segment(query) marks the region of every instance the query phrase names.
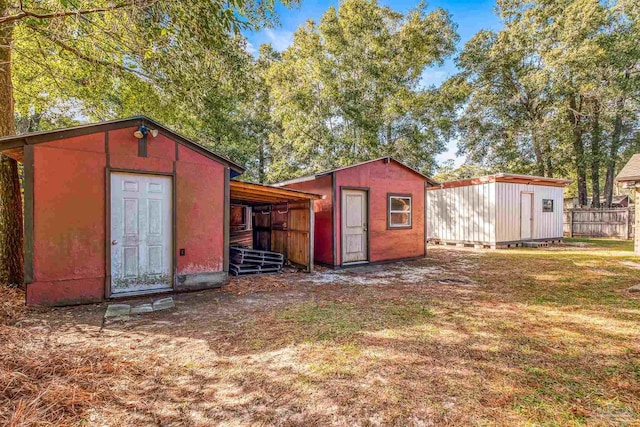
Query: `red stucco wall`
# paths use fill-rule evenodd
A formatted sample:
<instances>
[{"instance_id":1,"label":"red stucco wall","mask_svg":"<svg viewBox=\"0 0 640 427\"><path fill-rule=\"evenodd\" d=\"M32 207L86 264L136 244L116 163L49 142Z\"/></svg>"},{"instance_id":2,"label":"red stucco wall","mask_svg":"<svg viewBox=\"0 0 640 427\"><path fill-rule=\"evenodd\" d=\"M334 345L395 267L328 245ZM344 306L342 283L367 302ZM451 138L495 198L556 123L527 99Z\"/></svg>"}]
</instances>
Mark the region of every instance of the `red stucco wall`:
<instances>
[{"instance_id":1,"label":"red stucco wall","mask_svg":"<svg viewBox=\"0 0 640 427\"><path fill-rule=\"evenodd\" d=\"M219 271L223 271L224 241L224 179L225 169L223 165L212 161L206 157L183 146L179 146L179 160L176 165L177 179L177 198L178 210L177 215L178 253L180 248L185 248L185 256L178 256L177 261L178 274L190 274Z\"/></svg>"},{"instance_id":2,"label":"red stucco wall","mask_svg":"<svg viewBox=\"0 0 640 427\"><path fill-rule=\"evenodd\" d=\"M34 146L34 282L27 285L27 304L32 305L58 305L102 300L104 293L105 259L105 167L106 161L104 135L98 134L58 141Z\"/></svg>"},{"instance_id":3,"label":"red stucco wall","mask_svg":"<svg viewBox=\"0 0 640 427\"><path fill-rule=\"evenodd\" d=\"M425 256L424 231L424 195L425 181L422 177L406 168L392 161L379 160L335 172L336 176L336 208L339 213L341 198L340 187L361 187L369 189L369 234L370 262L376 262ZM412 195L412 229L387 229L387 193L400 193ZM341 249L340 245L341 215L337 215L337 255L341 264Z\"/></svg>"},{"instance_id":4,"label":"red stucco wall","mask_svg":"<svg viewBox=\"0 0 640 427\"><path fill-rule=\"evenodd\" d=\"M315 261L332 265L341 265L341 225L340 204L341 198L340 187L361 187L369 190L369 240L370 262L377 262L425 256L424 233L424 194L425 182L424 178L393 161L387 162L380 160L344 169L334 172L336 183L336 207L332 206L332 175L327 175L313 180L285 185L285 187L325 195L325 200L315 200ZM387 230L387 193L412 194L412 228ZM333 232L335 236L337 261L333 263ZM331 227L334 207L337 212L335 227Z\"/></svg>"},{"instance_id":5,"label":"red stucco wall","mask_svg":"<svg viewBox=\"0 0 640 427\"><path fill-rule=\"evenodd\" d=\"M106 253L106 207L109 197L106 193L106 169L108 160L111 168L168 173L176 172L176 226L177 274L189 274L193 272L221 272L223 267L224 166L163 135L149 139L146 159L138 156L138 141L133 135L136 127L108 131L108 144L104 132L42 143L34 146L34 282L27 285L27 305L62 305L100 301L104 299L107 270ZM185 248L185 256L179 256L179 248ZM179 150L179 161L175 160Z\"/></svg>"},{"instance_id":6,"label":"red stucco wall","mask_svg":"<svg viewBox=\"0 0 640 427\"><path fill-rule=\"evenodd\" d=\"M109 131L109 148L110 168L116 168L154 172L171 173L173 170L173 163L175 159L175 142L160 134L157 138L148 137L148 144L147 157L138 157L138 140L132 135L136 129L135 127Z\"/></svg>"},{"instance_id":7,"label":"red stucco wall","mask_svg":"<svg viewBox=\"0 0 640 427\"><path fill-rule=\"evenodd\" d=\"M287 185L286 187L309 192L325 196L325 198L320 200L316 200L314 204L315 229L314 240L314 260L320 263L330 265L334 265L333 254L333 237L332 219L333 215L332 204L332 175L328 175L313 180L297 183Z\"/></svg>"}]
</instances>

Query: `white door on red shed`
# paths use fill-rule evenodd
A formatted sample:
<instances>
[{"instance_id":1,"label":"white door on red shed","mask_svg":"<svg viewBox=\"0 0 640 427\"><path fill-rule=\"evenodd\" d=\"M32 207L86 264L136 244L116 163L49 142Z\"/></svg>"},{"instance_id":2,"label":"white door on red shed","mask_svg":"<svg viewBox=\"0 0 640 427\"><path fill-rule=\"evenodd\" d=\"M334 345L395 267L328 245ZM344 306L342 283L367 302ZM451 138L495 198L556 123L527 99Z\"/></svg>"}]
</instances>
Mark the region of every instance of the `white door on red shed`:
<instances>
[{"instance_id":1,"label":"white door on red shed","mask_svg":"<svg viewBox=\"0 0 640 427\"><path fill-rule=\"evenodd\" d=\"M172 288L172 177L125 173L111 173L111 295L155 292Z\"/></svg>"},{"instance_id":2,"label":"white door on red shed","mask_svg":"<svg viewBox=\"0 0 640 427\"><path fill-rule=\"evenodd\" d=\"M521 195L521 210L520 214L521 232L521 240L527 240L532 238L533 218L533 202L532 204L533 194L531 193L526 193L522 192Z\"/></svg>"},{"instance_id":3,"label":"white door on red shed","mask_svg":"<svg viewBox=\"0 0 640 427\"><path fill-rule=\"evenodd\" d=\"M362 190L351 190L343 189L342 192L342 262L345 263L368 261L367 220L367 211L368 207L367 192Z\"/></svg>"}]
</instances>

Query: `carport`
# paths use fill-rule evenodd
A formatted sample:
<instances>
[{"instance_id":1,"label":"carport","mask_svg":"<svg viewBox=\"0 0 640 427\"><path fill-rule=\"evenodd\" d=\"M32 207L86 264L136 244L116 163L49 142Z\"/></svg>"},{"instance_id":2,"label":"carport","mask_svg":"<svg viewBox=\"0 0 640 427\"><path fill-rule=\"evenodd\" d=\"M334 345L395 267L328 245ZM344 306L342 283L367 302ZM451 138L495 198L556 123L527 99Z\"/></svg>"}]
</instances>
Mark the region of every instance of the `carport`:
<instances>
[{"instance_id":1,"label":"carport","mask_svg":"<svg viewBox=\"0 0 640 427\"><path fill-rule=\"evenodd\" d=\"M237 246L260 250L277 252L283 254L288 263L304 269L309 272L313 272L314 222L314 200L323 198L322 196L302 191L280 188L259 184L237 181L230 181L230 213L228 233L230 246Z\"/></svg>"}]
</instances>

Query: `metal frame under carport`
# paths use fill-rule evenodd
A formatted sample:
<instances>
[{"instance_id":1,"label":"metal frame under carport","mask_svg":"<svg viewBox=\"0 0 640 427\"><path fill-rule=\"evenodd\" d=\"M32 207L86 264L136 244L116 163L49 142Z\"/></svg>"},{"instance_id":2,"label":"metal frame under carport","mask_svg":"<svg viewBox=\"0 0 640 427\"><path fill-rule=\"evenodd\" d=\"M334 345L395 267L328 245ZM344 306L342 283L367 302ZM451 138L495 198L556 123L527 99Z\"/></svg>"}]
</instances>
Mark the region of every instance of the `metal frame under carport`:
<instances>
[{"instance_id":1,"label":"metal frame under carport","mask_svg":"<svg viewBox=\"0 0 640 427\"><path fill-rule=\"evenodd\" d=\"M306 192L265 185L232 180L230 184L230 204L252 207L251 244L253 248L283 253L289 263L302 267L309 272L313 272L314 246L314 201L324 196Z\"/></svg>"}]
</instances>

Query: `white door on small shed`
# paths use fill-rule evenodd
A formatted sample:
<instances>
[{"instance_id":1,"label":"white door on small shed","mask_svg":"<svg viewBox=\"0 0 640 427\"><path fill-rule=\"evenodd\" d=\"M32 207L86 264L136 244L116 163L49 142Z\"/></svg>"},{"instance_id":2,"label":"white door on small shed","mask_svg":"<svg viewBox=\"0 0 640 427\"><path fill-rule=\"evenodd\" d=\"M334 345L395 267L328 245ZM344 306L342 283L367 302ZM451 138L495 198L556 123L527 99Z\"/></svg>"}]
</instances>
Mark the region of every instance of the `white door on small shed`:
<instances>
[{"instance_id":1,"label":"white door on small shed","mask_svg":"<svg viewBox=\"0 0 640 427\"><path fill-rule=\"evenodd\" d=\"M521 240L532 239L533 217L533 194L522 192L521 195L520 212L521 234Z\"/></svg>"},{"instance_id":2,"label":"white door on small shed","mask_svg":"<svg viewBox=\"0 0 640 427\"><path fill-rule=\"evenodd\" d=\"M172 177L141 174L121 173L111 173L111 294L142 293L171 289L172 285Z\"/></svg>"},{"instance_id":3,"label":"white door on small shed","mask_svg":"<svg viewBox=\"0 0 640 427\"><path fill-rule=\"evenodd\" d=\"M366 191L358 190L350 190L342 189L342 262L346 263L368 261L367 248L368 244L367 237L367 212L368 204Z\"/></svg>"}]
</instances>

